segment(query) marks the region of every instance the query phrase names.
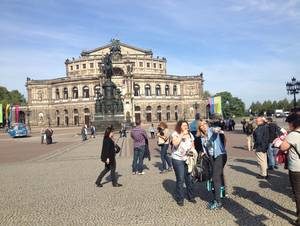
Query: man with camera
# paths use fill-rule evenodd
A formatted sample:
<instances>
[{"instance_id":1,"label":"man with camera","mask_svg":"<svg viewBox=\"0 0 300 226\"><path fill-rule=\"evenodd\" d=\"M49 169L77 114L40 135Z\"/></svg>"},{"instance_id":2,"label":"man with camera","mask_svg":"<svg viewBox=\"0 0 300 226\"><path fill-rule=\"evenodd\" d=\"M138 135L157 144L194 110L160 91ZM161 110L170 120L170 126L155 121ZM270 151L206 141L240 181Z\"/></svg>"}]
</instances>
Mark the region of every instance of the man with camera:
<instances>
[{"instance_id":1,"label":"man with camera","mask_svg":"<svg viewBox=\"0 0 300 226\"><path fill-rule=\"evenodd\" d=\"M161 169L160 173L163 173L168 171L172 171L172 163L167 153L169 145L169 140L170 134L166 123L162 122L161 121L157 129L158 133L157 132L158 142L158 146L160 146L161 150L162 169ZM168 169L167 167L168 164Z\"/></svg>"}]
</instances>

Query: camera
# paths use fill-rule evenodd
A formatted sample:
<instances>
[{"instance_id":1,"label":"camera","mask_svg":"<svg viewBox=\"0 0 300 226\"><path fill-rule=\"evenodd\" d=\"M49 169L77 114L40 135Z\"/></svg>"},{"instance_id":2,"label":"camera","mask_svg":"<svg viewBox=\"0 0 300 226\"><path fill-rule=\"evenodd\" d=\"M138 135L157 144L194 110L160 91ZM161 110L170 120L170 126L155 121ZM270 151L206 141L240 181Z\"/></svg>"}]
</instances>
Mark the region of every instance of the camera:
<instances>
[{"instance_id":1,"label":"camera","mask_svg":"<svg viewBox=\"0 0 300 226\"><path fill-rule=\"evenodd\" d=\"M120 137L120 138L123 137L127 137L126 130L127 129L123 128L119 131Z\"/></svg>"},{"instance_id":2,"label":"camera","mask_svg":"<svg viewBox=\"0 0 300 226\"><path fill-rule=\"evenodd\" d=\"M158 133L162 136L164 136L164 132L162 131L165 130L160 127L157 128Z\"/></svg>"}]
</instances>

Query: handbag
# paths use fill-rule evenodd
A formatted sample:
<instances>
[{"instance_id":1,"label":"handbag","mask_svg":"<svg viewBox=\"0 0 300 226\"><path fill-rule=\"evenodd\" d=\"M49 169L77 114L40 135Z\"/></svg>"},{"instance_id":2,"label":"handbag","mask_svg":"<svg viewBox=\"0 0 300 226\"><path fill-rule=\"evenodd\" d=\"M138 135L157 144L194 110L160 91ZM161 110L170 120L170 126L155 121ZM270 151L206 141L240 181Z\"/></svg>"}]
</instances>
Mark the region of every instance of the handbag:
<instances>
[{"instance_id":1,"label":"handbag","mask_svg":"<svg viewBox=\"0 0 300 226\"><path fill-rule=\"evenodd\" d=\"M117 154L121 151L121 147L117 144L115 144L114 147L115 153Z\"/></svg>"}]
</instances>

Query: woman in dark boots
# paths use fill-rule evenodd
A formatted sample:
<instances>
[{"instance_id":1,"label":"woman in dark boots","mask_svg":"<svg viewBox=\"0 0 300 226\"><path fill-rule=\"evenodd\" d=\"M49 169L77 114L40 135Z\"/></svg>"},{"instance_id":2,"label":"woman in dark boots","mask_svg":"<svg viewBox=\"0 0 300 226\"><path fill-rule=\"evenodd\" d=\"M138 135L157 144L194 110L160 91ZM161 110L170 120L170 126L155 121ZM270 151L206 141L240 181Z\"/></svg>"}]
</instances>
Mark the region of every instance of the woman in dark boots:
<instances>
[{"instance_id":1,"label":"woman in dark boots","mask_svg":"<svg viewBox=\"0 0 300 226\"><path fill-rule=\"evenodd\" d=\"M114 132L112 127L108 127L105 131L104 136L102 150L101 157L101 161L105 162L105 167L98 177L95 183L97 187L102 187L101 181L105 174L111 171L111 176L113 187L118 187L122 186L121 184L117 183L116 170L116 163L115 154L116 156L115 149L115 144L113 140L113 138Z\"/></svg>"}]
</instances>

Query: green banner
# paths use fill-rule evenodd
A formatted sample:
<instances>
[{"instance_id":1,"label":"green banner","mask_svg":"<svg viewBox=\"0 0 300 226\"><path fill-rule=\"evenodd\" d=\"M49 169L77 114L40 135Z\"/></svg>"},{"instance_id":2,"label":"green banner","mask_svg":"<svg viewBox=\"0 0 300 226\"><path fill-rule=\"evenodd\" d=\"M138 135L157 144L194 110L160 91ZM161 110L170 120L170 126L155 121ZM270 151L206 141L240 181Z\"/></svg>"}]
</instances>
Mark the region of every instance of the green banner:
<instances>
[{"instance_id":1,"label":"green banner","mask_svg":"<svg viewBox=\"0 0 300 226\"><path fill-rule=\"evenodd\" d=\"M0 123L3 123L3 107L1 103L0 106Z\"/></svg>"}]
</instances>

